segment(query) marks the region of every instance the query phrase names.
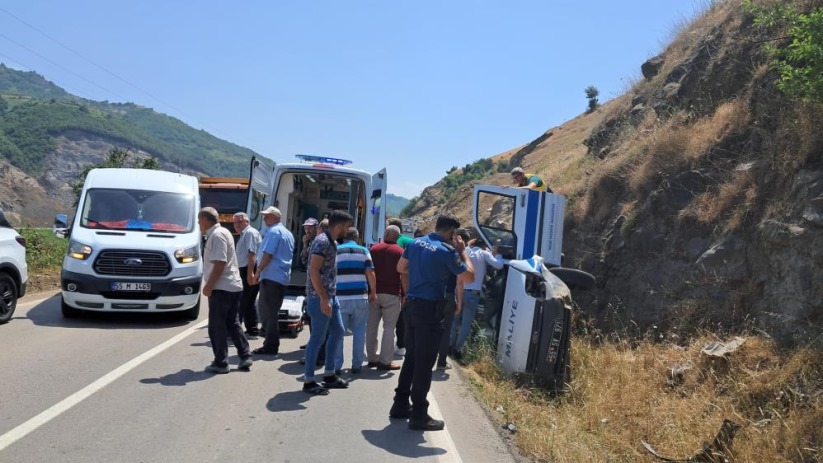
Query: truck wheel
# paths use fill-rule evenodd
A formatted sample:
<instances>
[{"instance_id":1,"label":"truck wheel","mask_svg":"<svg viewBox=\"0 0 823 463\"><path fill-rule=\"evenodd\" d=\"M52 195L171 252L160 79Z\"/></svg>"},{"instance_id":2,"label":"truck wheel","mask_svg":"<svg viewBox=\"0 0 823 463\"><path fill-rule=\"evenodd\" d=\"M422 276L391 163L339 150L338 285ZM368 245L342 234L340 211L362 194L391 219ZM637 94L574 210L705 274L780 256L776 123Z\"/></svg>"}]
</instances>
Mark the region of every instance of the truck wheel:
<instances>
[{"instance_id":1,"label":"truck wheel","mask_svg":"<svg viewBox=\"0 0 823 463\"><path fill-rule=\"evenodd\" d=\"M297 338L300 331L299 327L296 326L291 328L290 329L289 333L291 338Z\"/></svg>"},{"instance_id":2,"label":"truck wheel","mask_svg":"<svg viewBox=\"0 0 823 463\"><path fill-rule=\"evenodd\" d=\"M548 270L566 284L571 290L580 289L584 290L593 289L595 285L595 277L588 273L580 270L560 267L553 267Z\"/></svg>"},{"instance_id":3,"label":"truck wheel","mask_svg":"<svg viewBox=\"0 0 823 463\"><path fill-rule=\"evenodd\" d=\"M199 296L196 304L192 307L182 312L182 317L187 320L196 320L199 316L201 299Z\"/></svg>"},{"instance_id":4,"label":"truck wheel","mask_svg":"<svg viewBox=\"0 0 823 463\"><path fill-rule=\"evenodd\" d=\"M13 278L8 273L0 273L0 324L4 324L10 320L16 308L17 301L18 297L17 286Z\"/></svg>"},{"instance_id":5,"label":"truck wheel","mask_svg":"<svg viewBox=\"0 0 823 463\"><path fill-rule=\"evenodd\" d=\"M82 316L82 311L73 307L69 306L61 296L61 311L64 318L78 318Z\"/></svg>"}]
</instances>

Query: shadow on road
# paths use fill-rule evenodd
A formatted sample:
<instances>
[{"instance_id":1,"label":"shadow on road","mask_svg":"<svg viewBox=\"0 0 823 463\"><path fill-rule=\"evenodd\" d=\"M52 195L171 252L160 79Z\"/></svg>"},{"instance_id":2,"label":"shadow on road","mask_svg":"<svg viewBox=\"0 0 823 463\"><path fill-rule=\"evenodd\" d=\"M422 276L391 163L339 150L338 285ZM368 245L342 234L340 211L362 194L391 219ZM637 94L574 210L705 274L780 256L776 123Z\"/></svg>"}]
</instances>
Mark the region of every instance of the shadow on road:
<instances>
[{"instance_id":1,"label":"shadow on road","mask_svg":"<svg viewBox=\"0 0 823 463\"><path fill-rule=\"evenodd\" d=\"M39 303L28 311L25 317L14 317L18 319L30 319L35 325L71 328L122 329L148 329L167 328L187 325L195 322L181 319L179 314L173 313L107 313L86 311L81 318L68 319L63 317L61 311L61 296L57 295Z\"/></svg>"},{"instance_id":2,"label":"shadow on road","mask_svg":"<svg viewBox=\"0 0 823 463\"><path fill-rule=\"evenodd\" d=\"M422 432L409 432L407 421L403 420L393 420L386 427L381 430L365 430L361 431L365 439L372 445L382 449L394 455L410 458L417 458L429 456L442 455L446 453L445 449L434 447L428 447L424 446L427 442Z\"/></svg>"},{"instance_id":3,"label":"shadow on road","mask_svg":"<svg viewBox=\"0 0 823 463\"><path fill-rule=\"evenodd\" d=\"M305 410L307 407L303 404L306 402L313 396L300 390L295 390L293 391L283 392L279 393L270 399L266 405L267 410L273 412L292 411Z\"/></svg>"},{"instance_id":4,"label":"shadow on road","mask_svg":"<svg viewBox=\"0 0 823 463\"><path fill-rule=\"evenodd\" d=\"M186 386L189 382L202 381L214 377L214 374L203 370L199 371L194 371L190 369L183 369L178 372L162 376L158 378L145 378L140 380L141 383L146 384L160 384L164 386Z\"/></svg>"}]
</instances>

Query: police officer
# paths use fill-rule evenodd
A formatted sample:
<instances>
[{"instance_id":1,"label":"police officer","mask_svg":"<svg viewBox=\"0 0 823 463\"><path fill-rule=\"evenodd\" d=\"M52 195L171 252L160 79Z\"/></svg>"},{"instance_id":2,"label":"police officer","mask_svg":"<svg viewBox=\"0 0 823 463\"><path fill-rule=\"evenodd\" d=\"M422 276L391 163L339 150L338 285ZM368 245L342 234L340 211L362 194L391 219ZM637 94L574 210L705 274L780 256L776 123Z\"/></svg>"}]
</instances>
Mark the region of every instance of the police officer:
<instances>
[{"instance_id":1,"label":"police officer","mask_svg":"<svg viewBox=\"0 0 823 463\"><path fill-rule=\"evenodd\" d=\"M454 216L444 215L437 218L435 232L416 239L408 245L397 265L406 299L402 313L405 318L405 337L407 354L400 373L393 404L390 411L390 418L409 418L409 429L435 431L444 429L443 421L431 418L427 412L429 403L426 398L431 386L432 372L443 333L446 301L445 294L449 276L453 274L462 281L468 283L474 281L474 271L465 249L465 242L455 232L461 225Z\"/></svg>"}]
</instances>

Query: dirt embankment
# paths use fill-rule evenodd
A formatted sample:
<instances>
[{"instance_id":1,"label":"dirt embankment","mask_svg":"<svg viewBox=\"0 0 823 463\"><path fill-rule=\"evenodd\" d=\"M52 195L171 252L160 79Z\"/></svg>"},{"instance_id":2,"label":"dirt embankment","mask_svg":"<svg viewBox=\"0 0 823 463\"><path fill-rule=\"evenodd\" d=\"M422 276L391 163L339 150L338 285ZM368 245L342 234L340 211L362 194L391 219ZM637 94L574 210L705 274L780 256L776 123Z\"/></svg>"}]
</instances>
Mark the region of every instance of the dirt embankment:
<instances>
[{"instance_id":1,"label":"dirt embankment","mask_svg":"<svg viewBox=\"0 0 823 463\"><path fill-rule=\"evenodd\" d=\"M547 131L528 145L497 156L541 175L555 191L568 197L564 248L568 265L593 273L599 281L596 291L575 296L581 307L606 327L635 327L640 333L654 325L685 334L700 327L723 330L760 329L784 343L805 343L823 333L823 232L823 131L818 129L823 111L820 105L792 101L776 88L777 75L763 46L769 39L738 2L717 2L691 24L659 55L642 64L643 77L624 95L587 114ZM439 212L455 213L464 223L471 224L471 185L464 185L444 200L442 182L424 190L412 213L429 226ZM494 174L479 183L508 184L507 174Z\"/></svg>"}]
</instances>

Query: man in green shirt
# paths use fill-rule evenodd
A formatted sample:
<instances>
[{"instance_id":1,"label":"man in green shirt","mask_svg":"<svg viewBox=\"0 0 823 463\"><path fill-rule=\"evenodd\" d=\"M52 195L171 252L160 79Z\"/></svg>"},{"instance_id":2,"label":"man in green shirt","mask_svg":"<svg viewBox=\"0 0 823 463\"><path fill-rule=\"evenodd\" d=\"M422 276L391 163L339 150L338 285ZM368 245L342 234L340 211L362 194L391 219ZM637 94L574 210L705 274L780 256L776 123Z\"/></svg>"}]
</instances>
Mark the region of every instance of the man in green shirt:
<instances>
[{"instance_id":1,"label":"man in green shirt","mask_svg":"<svg viewBox=\"0 0 823 463\"><path fill-rule=\"evenodd\" d=\"M535 174L528 174L520 167L515 167L511 172L512 179L517 188L526 188L544 192L552 193L552 189L548 188L541 178Z\"/></svg>"}]
</instances>

